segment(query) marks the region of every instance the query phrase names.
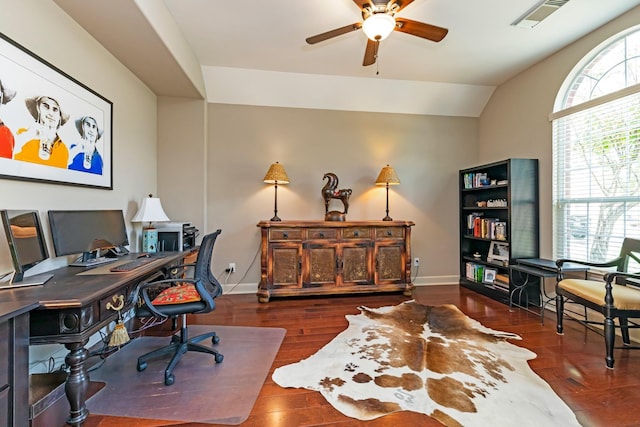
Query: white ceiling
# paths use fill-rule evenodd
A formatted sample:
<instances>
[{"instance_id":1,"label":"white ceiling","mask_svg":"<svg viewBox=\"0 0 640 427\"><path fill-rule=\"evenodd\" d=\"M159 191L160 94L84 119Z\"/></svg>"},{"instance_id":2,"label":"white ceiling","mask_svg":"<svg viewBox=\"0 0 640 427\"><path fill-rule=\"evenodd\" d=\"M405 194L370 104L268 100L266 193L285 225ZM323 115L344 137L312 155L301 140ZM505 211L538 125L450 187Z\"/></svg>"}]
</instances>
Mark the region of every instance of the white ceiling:
<instances>
[{"instance_id":1,"label":"white ceiling","mask_svg":"<svg viewBox=\"0 0 640 427\"><path fill-rule=\"evenodd\" d=\"M439 44L395 31L381 43L377 65L362 67L366 38L360 30L314 45L305 44L306 37L361 21L360 11L352 0L163 0L169 13L202 67L226 67L253 70L375 79L446 83L461 85L497 86L544 58L640 4L640 0L571 0L531 30L509 25L539 0L416 0L400 12L398 16L447 28L448 34ZM180 62L164 44L140 9L145 3L159 0L54 0L66 12L144 81L159 95L192 96L198 91L189 86L187 77L180 75Z\"/></svg>"}]
</instances>

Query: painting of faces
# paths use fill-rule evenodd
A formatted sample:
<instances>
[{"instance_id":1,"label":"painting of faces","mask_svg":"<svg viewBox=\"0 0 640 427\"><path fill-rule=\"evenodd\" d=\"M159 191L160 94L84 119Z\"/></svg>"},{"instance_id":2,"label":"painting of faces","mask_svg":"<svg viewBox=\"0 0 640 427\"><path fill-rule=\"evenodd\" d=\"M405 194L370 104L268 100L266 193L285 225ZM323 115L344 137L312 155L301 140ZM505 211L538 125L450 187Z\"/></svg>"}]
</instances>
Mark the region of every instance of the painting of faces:
<instances>
[{"instance_id":1,"label":"painting of faces","mask_svg":"<svg viewBox=\"0 0 640 427\"><path fill-rule=\"evenodd\" d=\"M0 176L40 180L72 184L111 188L111 103L104 98L50 65L36 59L25 48L16 48L15 44L0 38Z\"/></svg>"}]
</instances>

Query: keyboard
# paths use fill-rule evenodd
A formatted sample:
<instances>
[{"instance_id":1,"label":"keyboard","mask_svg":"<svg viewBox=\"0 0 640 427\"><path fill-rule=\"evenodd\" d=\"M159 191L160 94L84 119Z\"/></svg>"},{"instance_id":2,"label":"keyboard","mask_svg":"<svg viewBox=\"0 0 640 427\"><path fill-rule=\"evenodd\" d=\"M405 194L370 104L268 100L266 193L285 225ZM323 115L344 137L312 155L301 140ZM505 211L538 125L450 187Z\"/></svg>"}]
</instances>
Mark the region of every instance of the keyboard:
<instances>
[{"instance_id":1,"label":"keyboard","mask_svg":"<svg viewBox=\"0 0 640 427\"><path fill-rule=\"evenodd\" d=\"M155 261L159 258L147 257L142 257L114 267L110 268L110 272L126 272L134 270L142 266Z\"/></svg>"},{"instance_id":2,"label":"keyboard","mask_svg":"<svg viewBox=\"0 0 640 427\"><path fill-rule=\"evenodd\" d=\"M117 261L117 259L113 258L101 257L90 259L86 261L77 261L69 264L70 266L89 267L93 267Z\"/></svg>"}]
</instances>

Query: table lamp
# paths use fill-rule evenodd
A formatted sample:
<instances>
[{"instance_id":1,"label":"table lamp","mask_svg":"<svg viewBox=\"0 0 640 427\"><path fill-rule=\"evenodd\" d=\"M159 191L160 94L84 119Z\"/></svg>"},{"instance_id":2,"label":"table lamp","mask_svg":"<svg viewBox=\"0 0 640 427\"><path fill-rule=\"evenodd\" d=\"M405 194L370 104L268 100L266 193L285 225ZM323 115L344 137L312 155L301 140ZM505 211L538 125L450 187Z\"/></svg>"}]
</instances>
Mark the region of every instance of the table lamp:
<instances>
[{"instance_id":1,"label":"table lamp","mask_svg":"<svg viewBox=\"0 0 640 427\"><path fill-rule=\"evenodd\" d=\"M143 227L142 240L142 251L152 253L157 252L158 232L153 226L152 222L168 222L170 220L163 210L160 199L155 198L150 193L148 198L143 198L142 205L131 221L134 222L148 222L147 226Z\"/></svg>"},{"instance_id":2,"label":"table lamp","mask_svg":"<svg viewBox=\"0 0 640 427\"><path fill-rule=\"evenodd\" d=\"M278 184L289 184L289 179L285 170L283 166L277 162L271 165L263 180L265 183L274 184L275 192L274 216L270 221L282 221L277 215L277 190Z\"/></svg>"},{"instance_id":3,"label":"table lamp","mask_svg":"<svg viewBox=\"0 0 640 427\"><path fill-rule=\"evenodd\" d=\"M401 183L396 173L393 168L388 165L386 165L381 171L375 182L376 185L386 185L386 216L381 220L386 221L392 221L392 219L389 215L389 185L397 185Z\"/></svg>"}]
</instances>

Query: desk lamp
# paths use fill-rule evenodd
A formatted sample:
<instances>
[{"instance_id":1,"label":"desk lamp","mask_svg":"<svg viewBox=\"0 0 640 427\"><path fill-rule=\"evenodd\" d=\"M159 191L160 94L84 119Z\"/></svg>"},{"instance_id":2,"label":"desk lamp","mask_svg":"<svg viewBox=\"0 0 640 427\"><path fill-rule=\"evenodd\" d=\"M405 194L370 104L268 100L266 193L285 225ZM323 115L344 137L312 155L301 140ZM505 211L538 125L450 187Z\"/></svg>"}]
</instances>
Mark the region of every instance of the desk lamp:
<instances>
[{"instance_id":1,"label":"desk lamp","mask_svg":"<svg viewBox=\"0 0 640 427\"><path fill-rule=\"evenodd\" d=\"M381 171L375 182L376 185L386 185L386 216L381 220L386 221L391 221L392 219L389 215L389 185L397 185L401 183L396 173L393 168L387 165L381 169Z\"/></svg>"},{"instance_id":2,"label":"desk lamp","mask_svg":"<svg viewBox=\"0 0 640 427\"><path fill-rule=\"evenodd\" d=\"M168 222L170 220L163 210L160 199L155 198L149 193L149 197L142 200L142 205L131 221L134 222L148 222L148 226L143 227L142 242L142 251L152 253L157 252L158 232L153 226L152 222Z\"/></svg>"},{"instance_id":3,"label":"desk lamp","mask_svg":"<svg viewBox=\"0 0 640 427\"><path fill-rule=\"evenodd\" d=\"M275 192L274 216L270 221L282 221L277 215L277 190L278 184L289 184L289 179L285 170L283 166L277 162L270 166L268 171L263 179L264 182L270 184L274 184Z\"/></svg>"}]
</instances>

